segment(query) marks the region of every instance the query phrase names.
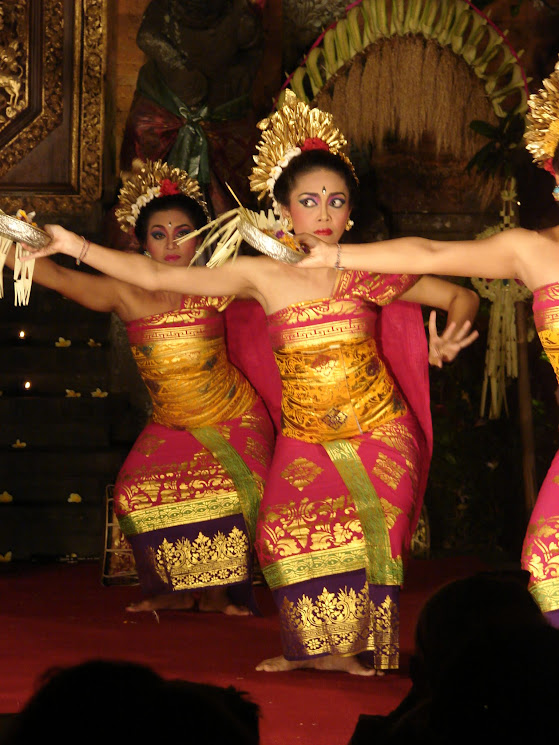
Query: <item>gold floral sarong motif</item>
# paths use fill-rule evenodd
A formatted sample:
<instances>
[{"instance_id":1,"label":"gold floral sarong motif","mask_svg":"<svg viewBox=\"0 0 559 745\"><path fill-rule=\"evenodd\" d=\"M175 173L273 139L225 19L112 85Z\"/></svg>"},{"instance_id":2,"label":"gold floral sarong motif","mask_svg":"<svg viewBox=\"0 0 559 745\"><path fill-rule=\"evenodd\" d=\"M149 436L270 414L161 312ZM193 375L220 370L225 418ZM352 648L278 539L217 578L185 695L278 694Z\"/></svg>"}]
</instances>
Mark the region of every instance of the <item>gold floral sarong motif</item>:
<instances>
[{"instance_id":1,"label":"gold floral sarong motif","mask_svg":"<svg viewBox=\"0 0 559 745\"><path fill-rule=\"evenodd\" d=\"M283 637L288 640L283 652L288 660L330 654L334 648L337 654L344 655L354 654L356 648L374 652L374 668L379 669L393 669L399 666L399 608L388 595L382 603L375 605L369 598L369 588L367 584L358 593L352 588L342 588L335 594L325 588L315 600L303 594L295 603L284 597L280 610L282 626L287 632Z\"/></svg>"},{"instance_id":2,"label":"gold floral sarong motif","mask_svg":"<svg viewBox=\"0 0 559 745\"><path fill-rule=\"evenodd\" d=\"M248 540L245 534L236 527L226 536L219 531L212 539L200 533L194 541L183 538L173 544L165 539L157 549L150 549L150 558L157 573L170 591L191 590L200 587L216 586L249 580L247 556L249 548Z\"/></svg>"}]
</instances>

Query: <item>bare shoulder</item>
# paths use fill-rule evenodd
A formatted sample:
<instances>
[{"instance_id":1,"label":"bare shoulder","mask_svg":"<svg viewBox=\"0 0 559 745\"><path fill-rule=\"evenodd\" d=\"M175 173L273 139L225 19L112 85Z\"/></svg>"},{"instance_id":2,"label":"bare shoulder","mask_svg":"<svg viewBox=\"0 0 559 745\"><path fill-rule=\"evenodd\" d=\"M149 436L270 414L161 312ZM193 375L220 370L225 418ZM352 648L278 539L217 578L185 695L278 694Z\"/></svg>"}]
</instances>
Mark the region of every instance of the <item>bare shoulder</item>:
<instances>
[{"instance_id":1,"label":"bare shoulder","mask_svg":"<svg viewBox=\"0 0 559 745\"><path fill-rule=\"evenodd\" d=\"M236 264L237 269L243 273L253 277L256 275L265 276L277 269L279 262L266 256L260 255L255 256L240 256L231 262L227 262L224 266L230 265L235 266Z\"/></svg>"}]
</instances>

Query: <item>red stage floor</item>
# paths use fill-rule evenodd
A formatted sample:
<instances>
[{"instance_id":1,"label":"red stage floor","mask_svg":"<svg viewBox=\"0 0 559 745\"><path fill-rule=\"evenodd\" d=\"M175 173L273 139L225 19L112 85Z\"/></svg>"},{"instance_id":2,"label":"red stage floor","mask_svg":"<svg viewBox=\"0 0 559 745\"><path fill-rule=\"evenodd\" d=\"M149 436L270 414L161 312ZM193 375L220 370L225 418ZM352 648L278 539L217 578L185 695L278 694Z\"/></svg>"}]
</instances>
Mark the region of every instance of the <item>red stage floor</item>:
<instances>
[{"instance_id":1,"label":"red stage floor","mask_svg":"<svg viewBox=\"0 0 559 745\"><path fill-rule=\"evenodd\" d=\"M102 587L98 563L5 566L0 567L0 713L18 712L32 692L37 677L51 666L74 664L92 658L124 659L147 664L165 677L234 686L245 691L261 706L261 745L284 745L288 742L304 745L346 745L360 713L386 713L393 709L409 689L408 663L413 643L413 631L419 609L429 594L444 582L482 570L481 562L471 558L454 558L442 560L415 560L410 563L401 603L401 671L377 679L314 671L297 671L282 673L258 673L253 668L259 660L279 653L278 620L268 590L257 587L263 617L227 617L220 615L167 611L159 614L159 623L153 614L131 614L124 611L127 603L140 598L138 587ZM112 699L109 689L106 704Z\"/></svg>"}]
</instances>

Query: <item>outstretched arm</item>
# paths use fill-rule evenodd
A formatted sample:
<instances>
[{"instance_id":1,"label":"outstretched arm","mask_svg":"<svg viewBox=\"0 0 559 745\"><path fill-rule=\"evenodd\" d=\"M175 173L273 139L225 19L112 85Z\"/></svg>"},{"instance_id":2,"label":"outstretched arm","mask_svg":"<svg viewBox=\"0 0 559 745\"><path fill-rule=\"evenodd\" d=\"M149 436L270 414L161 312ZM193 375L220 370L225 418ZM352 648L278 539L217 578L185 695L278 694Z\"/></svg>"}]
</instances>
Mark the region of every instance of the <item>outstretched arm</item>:
<instances>
[{"instance_id":1,"label":"outstretched arm","mask_svg":"<svg viewBox=\"0 0 559 745\"><path fill-rule=\"evenodd\" d=\"M341 244L340 265L348 269L357 269L380 273L393 273L434 274L470 277L475 276L499 279L519 277L519 252L526 242L534 242L535 233L524 229L516 228L497 233L488 238L477 240L437 241L416 237L408 237L365 244ZM309 248L309 255L295 266L302 267L334 267L337 256L336 247L326 244L313 235L302 234L295 237Z\"/></svg>"},{"instance_id":2,"label":"outstretched arm","mask_svg":"<svg viewBox=\"0 0 559 745\"><path fill-rule=\"evenodd\" d=\"M73 270L62 266L47 258L43 258L36 261L33 274L33 281L41 285L58 292L65 297L91 310L102 312L120 312L121 294L119 290L119 283L112 278L99 275L95 275ZM9 268L14 268L15 250L13 245L8 252L6 263Z\"/></svg>"},{"instance_id":3,"label":"outstretched arm","mask_svg":"<svg viewBox=\"0 0 559 745\"><path fill-rule=\"evenodd\" d=\"M104 274L108 275L151 291L166 290L186 294L217 296L239 294L255 296L255 289L250 279L250 273L244 265L250 259L239 259L216 269L208 269L204 267L172 267L152 260L142 255L127 253L90 243L86 251L81 237L57 225L48 225L44 228L51 236L51 242L44 248L34 254L31 258L45 256L56 253L62 253L81 260Z\"/></svg>"}]
</instances>

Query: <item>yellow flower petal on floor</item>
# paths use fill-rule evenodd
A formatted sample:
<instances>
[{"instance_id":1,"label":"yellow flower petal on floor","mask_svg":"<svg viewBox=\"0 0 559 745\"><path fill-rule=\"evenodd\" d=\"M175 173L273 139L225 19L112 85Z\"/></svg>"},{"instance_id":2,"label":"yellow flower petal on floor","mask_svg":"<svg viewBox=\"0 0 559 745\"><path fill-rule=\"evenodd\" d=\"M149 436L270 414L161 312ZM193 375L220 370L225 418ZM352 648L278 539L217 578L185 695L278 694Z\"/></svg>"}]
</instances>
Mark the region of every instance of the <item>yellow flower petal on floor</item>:
<instances>
[{"instance_id":1,"label":"yellow flower petal on floor","mask_svg":"<svg viewBox=\"0 0 559 745\"><path fill-rule=\"evenodd\" d=\"M99 388L95 389L97 390L91 392L91 396L94 397L103 398L108 396L108 392L104 391L103 391Z\"/></svg>"},{"instance_id":2,"label":"yellow flower petal on floor","mask_svg":"<svg viewBox=\"0 0 559 745\"><path fill-rule=\"evenodd\" d=\"M0 494L0 503L9 503L13 501L13 495L6 491L5 491L1 493Z\"/></svg>"},{"instance_id":3,"label":"yellow flower petal on floor","mask_svg":"<svg viewBox=\"0 0 559 745\"><path fill-rule=\"evenodd\" d=\"M70 503L81 503L82 501L82 497L77 493L71 493L69 496L67 501Z\"/></svg>"},{"instance_id":4,"label":"yellow flower petal on floor","mask_svg":"<svg viewBox=\"0 0 559 745\"><path fill-rule=\"evenodd\" d=\"M71 340L64 339L63 337L59 337L58 341L54 343L56 347L67 347L71 346Z\"/></svg>"}]
</instances>

